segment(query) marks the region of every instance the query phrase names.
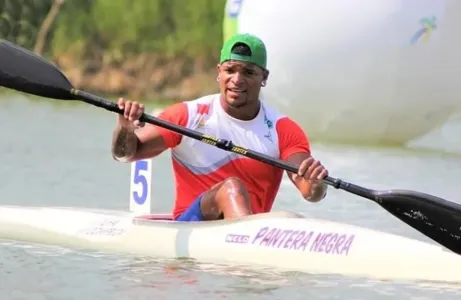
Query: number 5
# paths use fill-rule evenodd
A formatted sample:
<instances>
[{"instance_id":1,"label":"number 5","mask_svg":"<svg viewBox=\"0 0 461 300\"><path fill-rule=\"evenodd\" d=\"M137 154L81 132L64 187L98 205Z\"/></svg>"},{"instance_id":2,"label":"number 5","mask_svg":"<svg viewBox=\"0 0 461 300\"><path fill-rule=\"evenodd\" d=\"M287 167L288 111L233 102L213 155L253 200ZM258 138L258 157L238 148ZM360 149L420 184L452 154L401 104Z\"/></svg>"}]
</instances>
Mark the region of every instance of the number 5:
<instances>
[{"instance_id":1,"label":"number 5","mask_svg":"<svg viewBox=\"0 0 461 300\"><path fill-rule=\"evenodd\" d=\"M151 160L137 160L132 168L131 183L131 196L135 203L139 205L143 205L147 201L150 196L150 192L151 170L150 166ZM141 190L139 193L139 185Z\"/></svg>"}]
</instances>

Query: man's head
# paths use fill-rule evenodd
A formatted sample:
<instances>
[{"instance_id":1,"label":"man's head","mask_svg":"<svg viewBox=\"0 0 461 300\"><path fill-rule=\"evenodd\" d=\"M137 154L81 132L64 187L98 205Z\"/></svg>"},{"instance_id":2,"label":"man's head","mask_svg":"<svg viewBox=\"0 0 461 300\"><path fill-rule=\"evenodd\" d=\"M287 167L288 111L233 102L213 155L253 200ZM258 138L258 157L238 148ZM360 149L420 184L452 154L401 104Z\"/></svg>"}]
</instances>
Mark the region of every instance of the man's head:
<instances>
[{"instance_id":1,"label":"man's head","mask_svg":"<svg viewBox=\"0 0 461 300\"><path fill-rule=\"evenodd\" d=\"M269 73L266 67L267 59L266 48L264 44L258 37L248 34L238 34L226 41L223 46L221 52L220 63L217 67L219 84L221 93L227 104L235 108L239 108L256 103L259 99L259 94L261 86L265 86Z\"/></svg>"}]
</instances>

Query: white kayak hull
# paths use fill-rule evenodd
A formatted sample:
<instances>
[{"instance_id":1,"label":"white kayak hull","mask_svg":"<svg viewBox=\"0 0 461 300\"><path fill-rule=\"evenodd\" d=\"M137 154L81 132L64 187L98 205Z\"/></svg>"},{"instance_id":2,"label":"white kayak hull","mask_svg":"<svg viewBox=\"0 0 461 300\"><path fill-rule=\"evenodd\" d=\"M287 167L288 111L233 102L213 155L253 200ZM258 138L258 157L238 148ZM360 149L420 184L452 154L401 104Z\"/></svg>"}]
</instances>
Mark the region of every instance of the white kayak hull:
<instances>
[{"instance_id":1,"label":"white kayak hull","mask_svg":"<svg viewBox=\"0 0 461 300\"><path fill-rule=\"evenodd\" d=\"M169 258L184 257L206 262L243 264L320 274L335 274L382 279L435 281L461 283L461 257L438 246L386 233L340 223L308 218L292 212L273 212L230 221L226 220L209 222L171 222L168 216L138 216L130 212L96 211L66 208L0 207L0 238L68 247L134 254L135 255Z\"/></svg>"}]
</instances>

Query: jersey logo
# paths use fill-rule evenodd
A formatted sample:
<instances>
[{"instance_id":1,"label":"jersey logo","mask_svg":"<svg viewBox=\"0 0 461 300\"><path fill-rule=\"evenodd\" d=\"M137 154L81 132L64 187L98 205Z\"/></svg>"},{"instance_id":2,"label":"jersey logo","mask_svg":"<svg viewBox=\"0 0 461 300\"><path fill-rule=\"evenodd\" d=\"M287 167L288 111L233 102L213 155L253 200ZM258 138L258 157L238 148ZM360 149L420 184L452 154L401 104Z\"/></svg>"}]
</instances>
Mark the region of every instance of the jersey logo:
<instances>
[{"instance_id":1,"label":"jersey logo","mask_svg":"<svg viewBox=\"0 0 461 300\"><path fill-rule=\"evenodd\" d=\"M208 104L197 104L197 114L202 115L209 114L210 105Z\"/></svg>"},{"instance_id":2,"label":"jersey logo","mask_svg":"<svg viewBox=\"0 0 461 300\"><path fill-rule=\"evenodd\" d=\"M195 123L197 127L195 128L204 128L206 125L206 120L208 119L209 115L210 104L197 104L197 111L196 109L198 119L197 123Z\"/></svg>"},{"instance_id":3,"label":"jersey logo","mask_svg":"<svg viewBox=\"0 0 461 300\"><path fill-rule=\"evenodd\" d=\"M202 128L205 127L206 123L206 122L203 117L203 115L199 120L198 124L198 128Z\"/></svg>"},{"instance_id":4,"label":"jersey logo","mask_svg":"<svg viewBox=\"0 0 461 300\"><path fill-rule=\"evenodd\" d=\"M271 131L273 127L273 123L267 116L265 110L264 111L264 121L268 129L268 134L267 134L263 136L269 140L269 141L273 142L272 138ZM263 108L264 110L264 107Z\"/></svg>"},{"instance_id":5,"label":"jersey logo","mask_svg":"<svg viewBox=\"0 0 461 300\"><path fill-rule=\"evenodd\" d=\"M269 130L268 134L264 135L265 139L266 138L271 142L273 142L271 133Z\"/></svg>"}]
</instances>

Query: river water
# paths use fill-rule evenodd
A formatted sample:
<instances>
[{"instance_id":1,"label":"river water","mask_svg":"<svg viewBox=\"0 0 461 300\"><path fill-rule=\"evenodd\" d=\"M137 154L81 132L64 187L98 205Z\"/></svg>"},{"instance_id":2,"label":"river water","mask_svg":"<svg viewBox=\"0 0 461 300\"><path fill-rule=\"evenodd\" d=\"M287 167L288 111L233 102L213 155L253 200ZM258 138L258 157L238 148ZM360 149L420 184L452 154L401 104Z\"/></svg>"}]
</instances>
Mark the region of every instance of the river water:
<instances>
[{"instance_id":1,"label":"river water","mask_svg":"<svg viewBox=\"0 0 461 300\"><path fill-rule=\"evenodd\" d=\"M206 296L214 299L461 299L461 290L453 287L426 287L406 282L376 281L349 279L336 276L315 276L297 273L271 273L233 267L175 261L155 261L146 258L63 249L3 241L0 245L0 299L26 299L30 300L53 299L202 299ZM1 100L0 118L2 126L1 131L0 204L89 207L115 209L127 209L129 188L129 166L114 162L110 155L110 143L115 117L112 113L85 104L56 102L52 100L28 100L20 95ZM460 123L446 127L440 132L414 144L451 151L459 154L450 154L433 151L370 148L313 144L314 152L330 170L330 175L376 189L397 188L412 189L437 195L460 203L459 182L461 175L461 139L456 140L461 129ZM387 213L376 204L340 191L330 190L328 199L316 204L304 203L290 184L285 181L275 204L275 210L294 210L306 215L359 225L422 239L421 235ZM166 153L154 161L154 197L158 212L169 212L172 207L173 185L169 157Z\"/></svg>"}]
</instances>

